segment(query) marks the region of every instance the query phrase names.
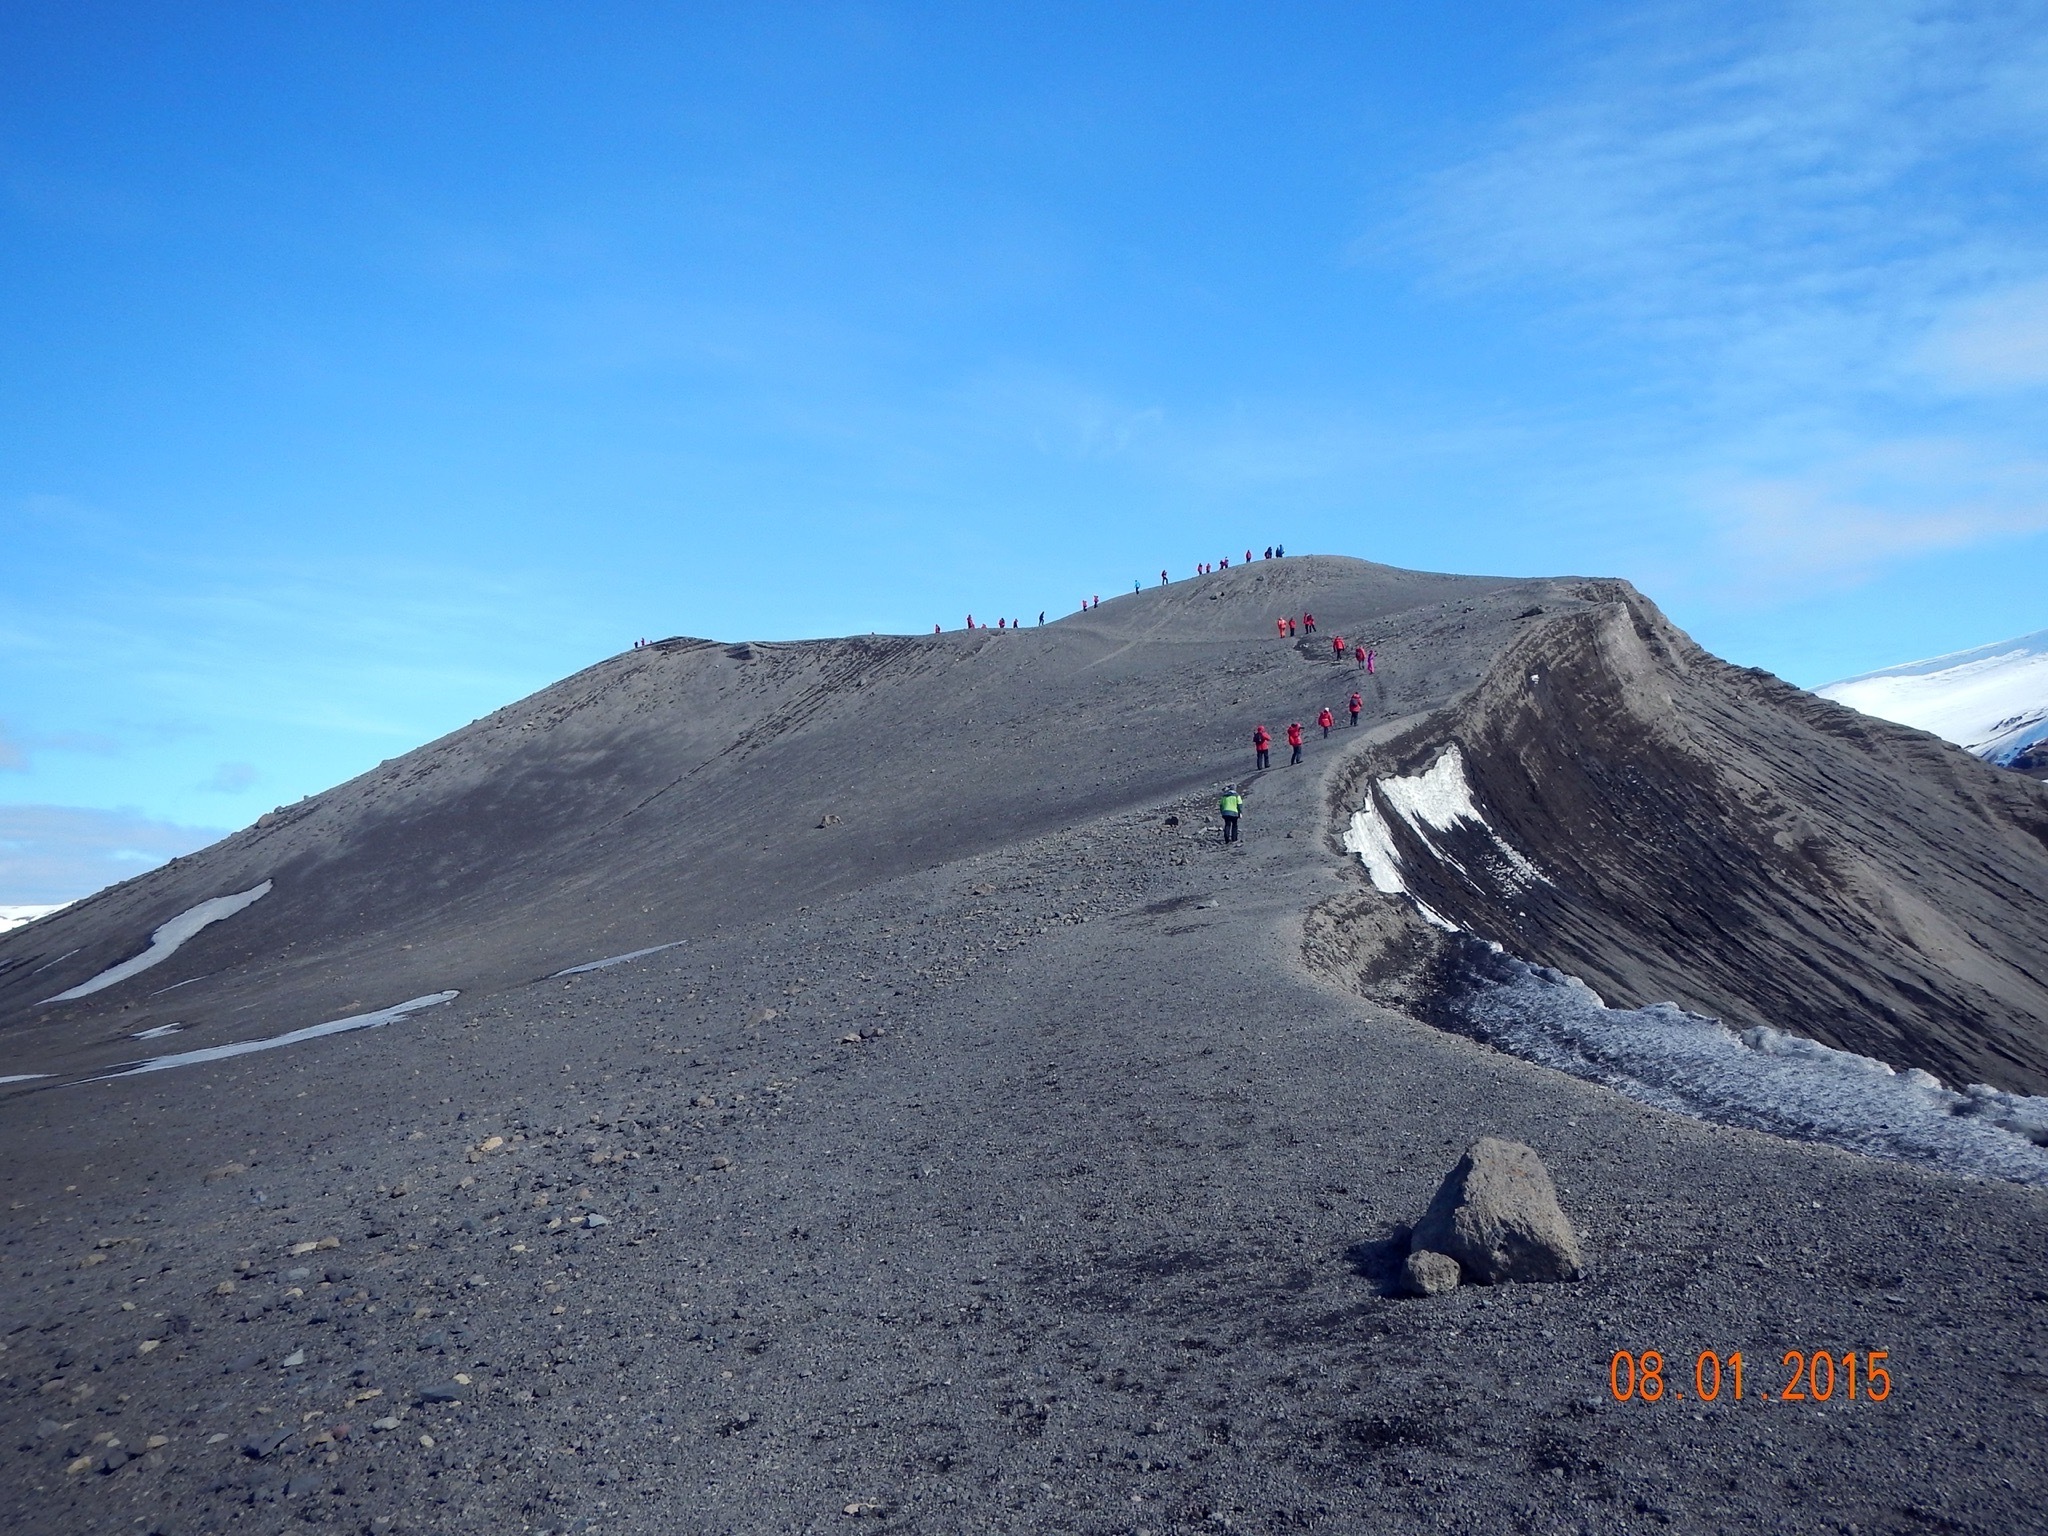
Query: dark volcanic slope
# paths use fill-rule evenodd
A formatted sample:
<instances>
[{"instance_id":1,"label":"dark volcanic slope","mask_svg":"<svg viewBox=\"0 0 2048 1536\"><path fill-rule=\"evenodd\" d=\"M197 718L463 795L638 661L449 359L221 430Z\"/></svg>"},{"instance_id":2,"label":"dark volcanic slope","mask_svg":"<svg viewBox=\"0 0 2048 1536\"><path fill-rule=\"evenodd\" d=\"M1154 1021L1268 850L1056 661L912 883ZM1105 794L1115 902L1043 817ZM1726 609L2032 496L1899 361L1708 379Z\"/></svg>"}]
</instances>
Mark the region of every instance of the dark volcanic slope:
<instances>
[{"instance_id":1,"label":"dark volcanic slope","mask_svg":"<svg viewBox=\"0 0 2048 1536\"><path fill-rule=\"evenodd\" d=\"M727 646L682 640L619 656L201 852L0 940L0 1021L15 1070L61 1071L121 1058L135 1030L181 1021L187 1047L332 1017L450 988L487 990L608 955L687 937L1241 773L1249 729L1344 705L1355 668L1332 661L1327 637L1347 632L1386 637L1386 684L1370 690L1374 717L1439 702L1475 681L1523 606L1558 599L1555 584L1425 575L1345 560L1293 559L1123 597L1038 630ZM152 928L198 902L268 880L272 894L189 942L172 961L92 997L43 1009L38 1003L139 951ZM1324 631L1291 649L1274 638L1275 615L1315 611Z\"/></svg>"},{"instance_id":2,"label":"dark volcanic slope","mask_svg":"<svg viewBox=\"0 0 2048 1536\"><path fill-rule=\"evenodd\" d=\"M2010 1533L2040 1528L2048 1386L2048 1196L1667 1116L1358 999L1304 961L1305 916L1400 911L1332 849L1332 814L1363 767L1459 738L1510 835L1536 838L1547 809L1515 800L1484 727L1510 651L1635 630L1629 595L1607 584L1457 582L1339 561L1285 561L1118 602L1044 632L624 656L243 837L2 940L10 1073L116 1061L145 1024L185 1020L179 1046L238 1040L454 986L463 997L386 1028L115 1082L16 1085L0 1103L9 1199L0 1217L0 1529L42 1532L833 1532L1376 1532ZM1584 1283L1389 1297L1397 1238L1466 1141L1489 1132L1537 1146L1588 1243ZM1283 603L1378 641L1388 665L1367 723L1254 780L1243 844L1216 840L1211 785L1246 766L1245 731L1341 703L1353 672L1268 632ZM148 972L73 1005L36 1002L127 955L177 911L271 877L275 890ZM1715 718L1759 777L1789 741L1812 772L1833 749L1797 699L1735 680ZM1785 1350L1888 1351L1890 1398L1779 1403ZM1672 1390L1656 1405L1605 1398L1612 1352L1662 1350ZM1745 1401L1681 1399L1702 1348L1748 1359ZM682 937L687 943L592 975L535 980L560 966ZM1900 757L1898 784L1935 807L1959 792ZM1985 862L1988 835L1960 813L1949 863ZM1842 906L1838 943L1880 954L1866 910ZM1572 750L1597 774L1615 738L1587 727ZM1532 756L1531 784L1570 788L1567 765ZM1680 952L1673 986L1712 971Z\"/></svg>"},{"instance_id":3,"label":"dark volcanic slope","mask_svg":"<svg viewBox=\"0 0 2048 1536\"><path fill-rule=\"evenodd\" d=\"M1958 1083L1980 1082L2040 1095L2048 1086L2048 790L1924 733L1872 719L1704 653L1624 583L1599 584L1611 601L1531 625L1467 699L1358 762L1336 792L1340 807L1360 803L1367 777L1425 769L1447 742L1461 744L1472 781L1495 826L1554 882L1510 889L1491 876L1485 857L1442 863L1399 823L1411 886L1434 908L1518 955L1580 976L1616 1006L1671 1000L1739 1027L1769 1024Z\"/></svg>"}]
</instances>

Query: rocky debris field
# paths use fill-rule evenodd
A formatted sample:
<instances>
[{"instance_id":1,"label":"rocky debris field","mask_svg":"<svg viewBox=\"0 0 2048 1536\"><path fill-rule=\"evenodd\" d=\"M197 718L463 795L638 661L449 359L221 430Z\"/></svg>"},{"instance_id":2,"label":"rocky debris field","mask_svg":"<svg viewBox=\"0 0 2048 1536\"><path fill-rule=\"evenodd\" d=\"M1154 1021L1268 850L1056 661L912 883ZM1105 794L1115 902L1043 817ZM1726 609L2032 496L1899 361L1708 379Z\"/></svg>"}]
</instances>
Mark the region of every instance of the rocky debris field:
<instances>
[{"instance_id":1,"label":"rocky debris field","mask_svg":"<svg viewBox=\"0 0 2048 1536\"><path fill-rule=\"evenodd\" d=\"M629 964L184 1079L58 1089L15 1108L4 1367L13 1529L184 1533L249 1529L627 1531L2024 1530L2038 1506L2047 1387L2041 1197L1669 1118L1355 1003L1299 968L1300 904L1351 879L1293 819L1314 797L1307 773L1254 785L1245 844L1225 852L1201 799L1118 817ZM1584 1280L1401 1297L1407 1228L1477 1127L1539 1146L1589 1253ZM1743 1405L1611 1400L1614 1350L1747 1353L1751 1396ZM1765 1403L1784 1349L1887 1350L1895 1385L1887 1402Z\"/></svg>"}]
</instances>

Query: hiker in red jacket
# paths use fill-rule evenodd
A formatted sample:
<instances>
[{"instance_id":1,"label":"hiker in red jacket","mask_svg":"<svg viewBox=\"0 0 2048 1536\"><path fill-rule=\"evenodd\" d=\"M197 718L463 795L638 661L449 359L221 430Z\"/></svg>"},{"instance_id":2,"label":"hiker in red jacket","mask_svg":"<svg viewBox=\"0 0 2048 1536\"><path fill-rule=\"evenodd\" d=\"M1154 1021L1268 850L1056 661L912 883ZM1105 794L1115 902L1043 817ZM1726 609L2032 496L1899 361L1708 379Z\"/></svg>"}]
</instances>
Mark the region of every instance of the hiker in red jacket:
<instances>
[{"instance_id":1,"label":"hiker in red jacket","mask_svg":"<svg viewBox=\"0 0 2048 1536\"><path fill-rule=\"evenodd\" d=\"M1312 614L1304 613L1302 620L1304 633L1316 633L1316 625Z\"/></svg>"},{"instance_id":2,"label":"hiker in red jacket","mask_svg":"<svg viewBox=\"0 0 2048 1536\"><path fill-rule=\"evenodd\" d=\"M1289 723L1287 728L1286 737L1291 750L1290 764L1299 764L1302 760L1303 728L1299 721Z\"/></svg>"},{"instance_id":3,"label":"hiker in red jacket","mask_svg":"<svg viewBox=\"0 0 2048 1536\"><path fill-rule=\"evenodd\" d=\"M1284 618L1276 620L1276 629L1280 637L1284 639L1287 634L1287 620Z\"/></svg>"},{"instance_id":4,"label":"hiker in red jacket","mask_svg":"<svg viewBox=\"0 0 2048 1536\"><path fill-rule=\"evenodd\" d=\"M1321 729L1323 736L1326 740L1334 723L1334 715L1326 705L1320 712L1317 718L1317 723Z\"/></svg>"},{"instance_id":5,"label":"hiker in red jacket","mask_svg":"<svg viewBox=\"0 0 2048 1536\"><path fill-rule=\"evenodd\" d=\"M1357 726L1362 709L1362 698L1359 692L1354 691L1350 696L1348 707L1352 727Z\"/></svg>"},{"instance_id":6,"label":"hiker in red jacket","mask_svg":"<svg viewBox=\"0 0 2048 1536\"><path fill-rule=\"evenodd\" d=\"M1256 727L1252 738L1256 753L1256 764L1258 769L1267 769L1270 765L1270 734L1261 723Z\"/></svg>"},{"instance_id":7,"label":"hiker in red jacket","mask_svg":"<svg viewBox=\"0 0 2048 1536\"><path fill-rule=\"evenodd\" d=\"M1336 659L1342 661L1346 647L1344 638L1340 635L1333 638L1333 652Z\"/></svg>"},{"instance_id":8,"label":"hiker in red jacket","mask_svg":"<svg viewBox=\"0 0 2048 1536\"><path fill-rule=\"evenodd\" d=\"M1354 650L1354 658L1359 664L1363 665L1366 659L1366 653L1365 648L1361 645L1357 645Z\"/></svg>"}]
</instances>

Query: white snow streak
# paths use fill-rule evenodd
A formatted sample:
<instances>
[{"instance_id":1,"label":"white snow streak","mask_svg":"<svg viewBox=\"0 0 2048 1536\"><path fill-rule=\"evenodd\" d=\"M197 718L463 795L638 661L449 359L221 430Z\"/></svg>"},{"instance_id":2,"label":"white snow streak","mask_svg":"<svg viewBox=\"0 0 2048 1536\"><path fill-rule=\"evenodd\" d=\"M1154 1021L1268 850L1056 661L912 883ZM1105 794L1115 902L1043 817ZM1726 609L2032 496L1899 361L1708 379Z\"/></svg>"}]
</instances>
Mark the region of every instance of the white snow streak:
<instances>
[{"instance_id":1,"label":"white snow streak","mask_svg":"<svg viewBox=\"0 0 2048 1536\"><path fill-rule=\"evenodd\" d=\"M167 921L153 932L150 944L144 951L43 1002L72 1001L110 987L168 959L181 945L209 925L241 911L271 891L273 882L266 880L249 890L204 901Z\"/></svg>"},{"instance_id":2,"label":"white snow streak","mask_svg":"<svg viewBox=\"0 0 2048 1536\"><path fill-rule=\"evenodd\" d=\"M569 967L550 975L546 980L591 972L624 963L678 946L688 941L672 941L666 943L610 957Z\"/></svg>"},{"instance_id":3,"label":"white snow streak","mask_svg":"<svg viewBox=\"0 0 2048 1536\"><path fill-rule=\"evenodd\" d=\"M1359 856L1375 888L1385 894L1398 894L1407 889L1400 873L1398 854L1392 840L1391 832L1369 790L1365 804L1354 813L1342 840L1343 848Z\"/></svg>"},{"instance_id":4,"label":"white snow streak","mask_svg":"<svg viewBox=\"0 0 2048 1536\"><path fill-rule=\"evenodd\" d=\"M448 1002L461 994L453 989L413 999L382 1010L350 1016L271 1037L199 1049L153 1058L92 1078L97 1081L190 1066L288 1046L336 1034L385 1026L414 1012Z\"/></svg>"}]
</instances>

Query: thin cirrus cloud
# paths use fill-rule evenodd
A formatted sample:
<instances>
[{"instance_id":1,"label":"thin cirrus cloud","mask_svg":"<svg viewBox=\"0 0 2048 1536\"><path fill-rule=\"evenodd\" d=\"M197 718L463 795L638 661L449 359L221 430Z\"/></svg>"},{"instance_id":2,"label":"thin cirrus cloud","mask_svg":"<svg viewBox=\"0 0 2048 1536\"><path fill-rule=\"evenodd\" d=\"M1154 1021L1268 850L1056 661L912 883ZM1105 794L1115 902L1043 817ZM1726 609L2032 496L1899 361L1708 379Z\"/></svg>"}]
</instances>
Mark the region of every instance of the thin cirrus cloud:
<instances>
[{"instance_id":1,"label":"thin cirrus cloud","mask_svg":"<svg viewBox=\"0 0 2048 1536\"><path fill-rule=\"evenodd\" d=\"M1430 254L1440 282L1458 290L1539 292L1552 325L1637 382L1633 404L1615 409L1671 447L1645 470L1638 496L1674 509L1720 582L1750 585L1761 575L1857 581L1888 560L2048 530L2048 505L2030 423L2008 403L1979 397L2048 381L2048 221L2012 189L2039 183L2048 143L2048 36L2015 9L1808 1L1779 7L1662 6L1617 25L1573 89L1526 109L1487 148L1437 177L1401 233Z\"/></svg>"},{"instance_id":2,"label":"thin cirrus cloud","mask_svg":"<svg viewBox=\"0 0 2048 1536\"><path fill-rule=\"evenodd\" d=\"M2032 389L2048 384L2048 279L2023 285L1961 303L1932 330L1919 354L1923 363L1942 384L1959 391L1997 392Z\"/></svg>"},{"instance_id":3,"label":"thin cirrus cloud","mask_svg":"<svg viewBox=\"0 0 2048 1536\"><path fill-rule=\"evenodd\" d=\"M35 756L44 752L75 752L110 755L120 752L121 744L113 737L98 733L73 731L38 733L24 733L12 730L5 721L0 721L0 771L27 772Z\"/></svg>"},{"instance_id":4,"label":"thin cirrus cloud","mask_svg":"<svg viewBox=\"0 0 2048 1536\"><path fill-rule=\"evenodd\" d=\"M218 765L215 771L200 787L206 792L219 794L234 795L245 792L254 785L259 777L258 771L253 764L245 762L225 762Z\"/></svg>"}]
</instances>

